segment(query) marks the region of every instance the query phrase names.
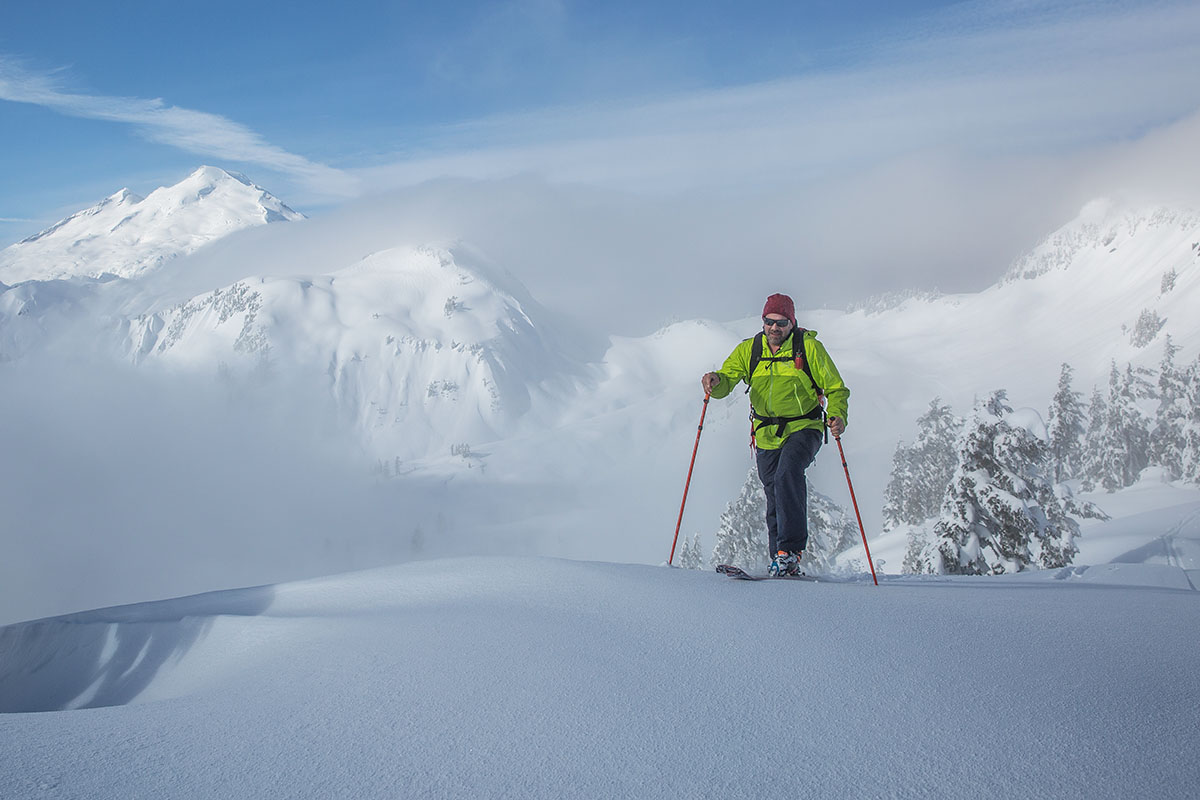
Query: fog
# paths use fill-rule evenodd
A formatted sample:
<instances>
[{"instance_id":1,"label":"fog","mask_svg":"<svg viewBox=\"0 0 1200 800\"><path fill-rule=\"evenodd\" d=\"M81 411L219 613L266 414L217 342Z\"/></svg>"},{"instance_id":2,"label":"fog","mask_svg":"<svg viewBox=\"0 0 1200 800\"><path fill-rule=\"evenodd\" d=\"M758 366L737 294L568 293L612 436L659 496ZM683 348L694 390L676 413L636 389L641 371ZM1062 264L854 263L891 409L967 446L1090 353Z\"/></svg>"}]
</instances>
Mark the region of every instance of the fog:
<instances>
[{"instance_id":1,"label":"fog","mask_svg":"<svg viewBox=\"0 0 1200 800\"><path fill-rule=\"evenodd\" d=\"M404 244L465 241L514 274L540 303L603 336L647 334L675 319L747 317L774 291L790 292L802 308L833 307L875 293L911 287L973 292L993 283L1017 257L1095 196L1110 194L1141 202L1196 202L1199 115L1191 115L1159 130L1058 159L1024 156L988 162L933 152L893 159L826 183L648 192L550 180L542 176L442 179L374 194L303 221L244 231L172 264L125 300L126 314L171 304L251 275L314 274L341 268L378 249ZM463 504L458 486L431 477L378 482L354 436L336 428L325 389L289 384L282 375L259 387L200 376L135 369L67 345L89 337L77 331L37 356L0 365L0 514L5 551L0 567L0 622L227 587L276 582L421 557L489 552L587 556L586 548L525 524L551 495L564 507L572 500L561 488L504 485Z\"/></svg>"},{"instance_id":2,"label":"fog","mask_svg":"<svg viewBox=\"0 0 1200 800\"><path fill-rule=\"evenodd\" d=\"M1017 259L1095 198L1104 196L1131 202L1200 205L1200 165L1191 155L1200 136L1200 114L1195 114L1131 141L1106 144L1067 156L1016 156L986 160L937 150L890 159L863 170L816 180L723 187L694 187L686 191L643 191L556 181L533 174L504 178L446 178L375 194L318 214L305 222L244 232L192 256L186 267L162 274L151 285L175 302L251 274L312 274L341 268L378 249L404 244L468 242L515 275L540 303L603 334L646 335L674 320L701 318L732 320L755 312L763 297L775 291L790 293L803 308L839 308L877 294L903 289L977 292L995 283Z\"/></svg>"},{"instance_id":3,"label":"fog","mask_svg":"<svg viewBox=\"0 0 1200 800\"><path fill-rule=\"evenodd\" d=\"M1097 196L1200 205L1200 164L1193 156L1200 137L1200 48L1200 12L1193 3L1145 4L962 4L913 21L876 39L848 41L844 64L768 81L622 101L590 102L485 118L429 132L429 144L379 156L379 164L351 170L371 197L337 212L471 240L518 275L540 300L615 333L648 333L672 318L731 318L751 312L765 292L789 291L806 307L838 307L880 292L908 289L978 291L998 279L1014 261Z\"/></svg>"},{"instance_id":4,"label":"fog","mask_svg":"<svg viewBox=\"0 0 1200 800\"><path fill-rule=\"evenodd\" d=\"M4 543L0 567L0 623L230 587L264 584L473 549L479 544L465 525L458 530L445 479L384 481L371 474L371 461L337 425L320 392L278 375L257 385L233 378L160 372L105 362L43 358L0 366L0 536ZM521 543L506 543L515 552L523 552Z\"/></svg>"}]
</instances>

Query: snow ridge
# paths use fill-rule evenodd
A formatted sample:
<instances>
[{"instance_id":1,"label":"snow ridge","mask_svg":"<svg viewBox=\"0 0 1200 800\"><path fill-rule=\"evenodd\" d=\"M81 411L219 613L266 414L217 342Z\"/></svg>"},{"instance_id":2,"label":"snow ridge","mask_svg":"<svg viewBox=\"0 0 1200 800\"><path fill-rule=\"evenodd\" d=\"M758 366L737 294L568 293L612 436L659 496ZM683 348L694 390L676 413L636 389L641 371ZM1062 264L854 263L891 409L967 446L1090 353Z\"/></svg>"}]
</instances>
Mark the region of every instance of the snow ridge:
<instances>
[{"instance_id":1,"label":"snow ridge","mask_svg":"<svg viewBox=\"0 0 1200 800\"><path fill-rule=\"evenodd\" d=\"M1086 205L1076 218L1045 238L1030 252L1016 261L1005 276L1001 283L1032 279L1053 271L1068 269L1087 255L1115 254L1135 241L1141 233L1149 231L1161 233L1161 238L1170 246L1194 243L1200 239L1200 214L1190 209L1179 209L1160 206L1145 208L1122 207L1110 199L1098 199Z\"/></svg>"}]
</instances>

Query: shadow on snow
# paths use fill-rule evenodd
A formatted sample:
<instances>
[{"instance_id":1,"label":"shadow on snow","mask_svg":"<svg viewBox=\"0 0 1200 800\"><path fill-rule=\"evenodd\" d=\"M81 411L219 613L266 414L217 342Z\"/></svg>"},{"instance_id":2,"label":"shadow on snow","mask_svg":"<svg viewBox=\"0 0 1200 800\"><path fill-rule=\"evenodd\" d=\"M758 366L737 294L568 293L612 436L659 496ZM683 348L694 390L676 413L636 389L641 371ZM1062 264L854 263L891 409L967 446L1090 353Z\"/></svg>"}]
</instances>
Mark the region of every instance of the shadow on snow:
<instances>
[{"instance_id":1,"label":"shadow on snow","mask_svg":"<svg viewBox=\"0 0 1200 800\"><path fill-rule=\"evenodd\" d=\"M274 598L274 588L267 586L208 593L184 598L96 610L0 627L0 713L36 712L123 705L132 701L147 687L170 659L178 659L204 637L217 616L256 616L266 611Z\"/></svg>"}]
</instances>

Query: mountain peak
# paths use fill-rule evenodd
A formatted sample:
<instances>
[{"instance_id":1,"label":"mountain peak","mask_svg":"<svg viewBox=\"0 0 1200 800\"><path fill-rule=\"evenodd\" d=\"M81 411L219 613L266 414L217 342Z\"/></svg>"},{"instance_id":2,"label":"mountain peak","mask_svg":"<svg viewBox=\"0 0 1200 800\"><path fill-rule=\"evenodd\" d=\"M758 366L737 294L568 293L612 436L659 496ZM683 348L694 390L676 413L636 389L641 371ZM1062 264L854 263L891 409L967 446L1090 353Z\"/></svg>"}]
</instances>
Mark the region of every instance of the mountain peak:
<instances>
[{"instance_id":1,"label":"mountain peak","mask_svg":"<svg viewBox=\"0 0 1200 800\"><path fill-rule=\"evenodd\" d=\"M237 231L264 224L305 218L243 175L212 166L202 166L177 184L156 189L143 199L126 188L23 241L0 251L0 278L8 283L78 277L95 277L107 273L127 278L153 271L168 261Z\"/></svg>"},{"instance_id":2,"label":"mountain peak","mask_svg":"<svg viewBox=\"0 0 1200 800\"><path fill-rule=\"evenodd\" d=\"M203 165L194 171L178 185L198 183L215 184L231 180L248 187L254 187L253 183L243 174L226 170L218 167Z\"/></svg>"},{"instance_id":3,"label":"mountain peak","mask_svg":"<svg viewBox=\"0 0 1200 800\"><path fill-rule=\"evenodd\" d=\"M123 205L135 205L141 202L144 198L134 193L129 188L122 188L121 190L106 198L98 206L103 206L108 204Z\"/></svg>"}]
</instances>

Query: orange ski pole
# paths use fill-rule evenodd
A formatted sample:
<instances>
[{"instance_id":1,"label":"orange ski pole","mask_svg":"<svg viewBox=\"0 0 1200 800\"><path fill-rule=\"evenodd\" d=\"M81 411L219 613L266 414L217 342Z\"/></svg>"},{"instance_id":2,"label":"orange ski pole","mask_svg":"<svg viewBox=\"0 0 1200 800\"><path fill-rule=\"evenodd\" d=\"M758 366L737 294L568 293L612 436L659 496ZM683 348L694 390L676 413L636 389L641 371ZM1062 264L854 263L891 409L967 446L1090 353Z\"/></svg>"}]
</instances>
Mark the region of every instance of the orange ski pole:
<instances>
[{"instance_id":1,"label":"orange ski pole","mask_svg":"<svg viewBox=\"0 0 1200 800\"><path fill-rule=\"evenodd\" d=\"M695 443L687 476L673 543L668 561L668 565L672 564L682 520L697 451L711 393L706 391Z\"/></svg>"},{"instance_id":2,"label":"orange ski pole","mask_svg":"<svg viewBox=\"0 0 1200 800\"><path fill-rule=\"evenodd\" d=\"M835 436L842 462L844 468L851 497L867 557L868 562L875 585L878 586L878 582L871 557L865 534L865 529L862 522L861 517L855 496L843 448L841 443L840 436Z\"/></svg>"}]
</instances>

